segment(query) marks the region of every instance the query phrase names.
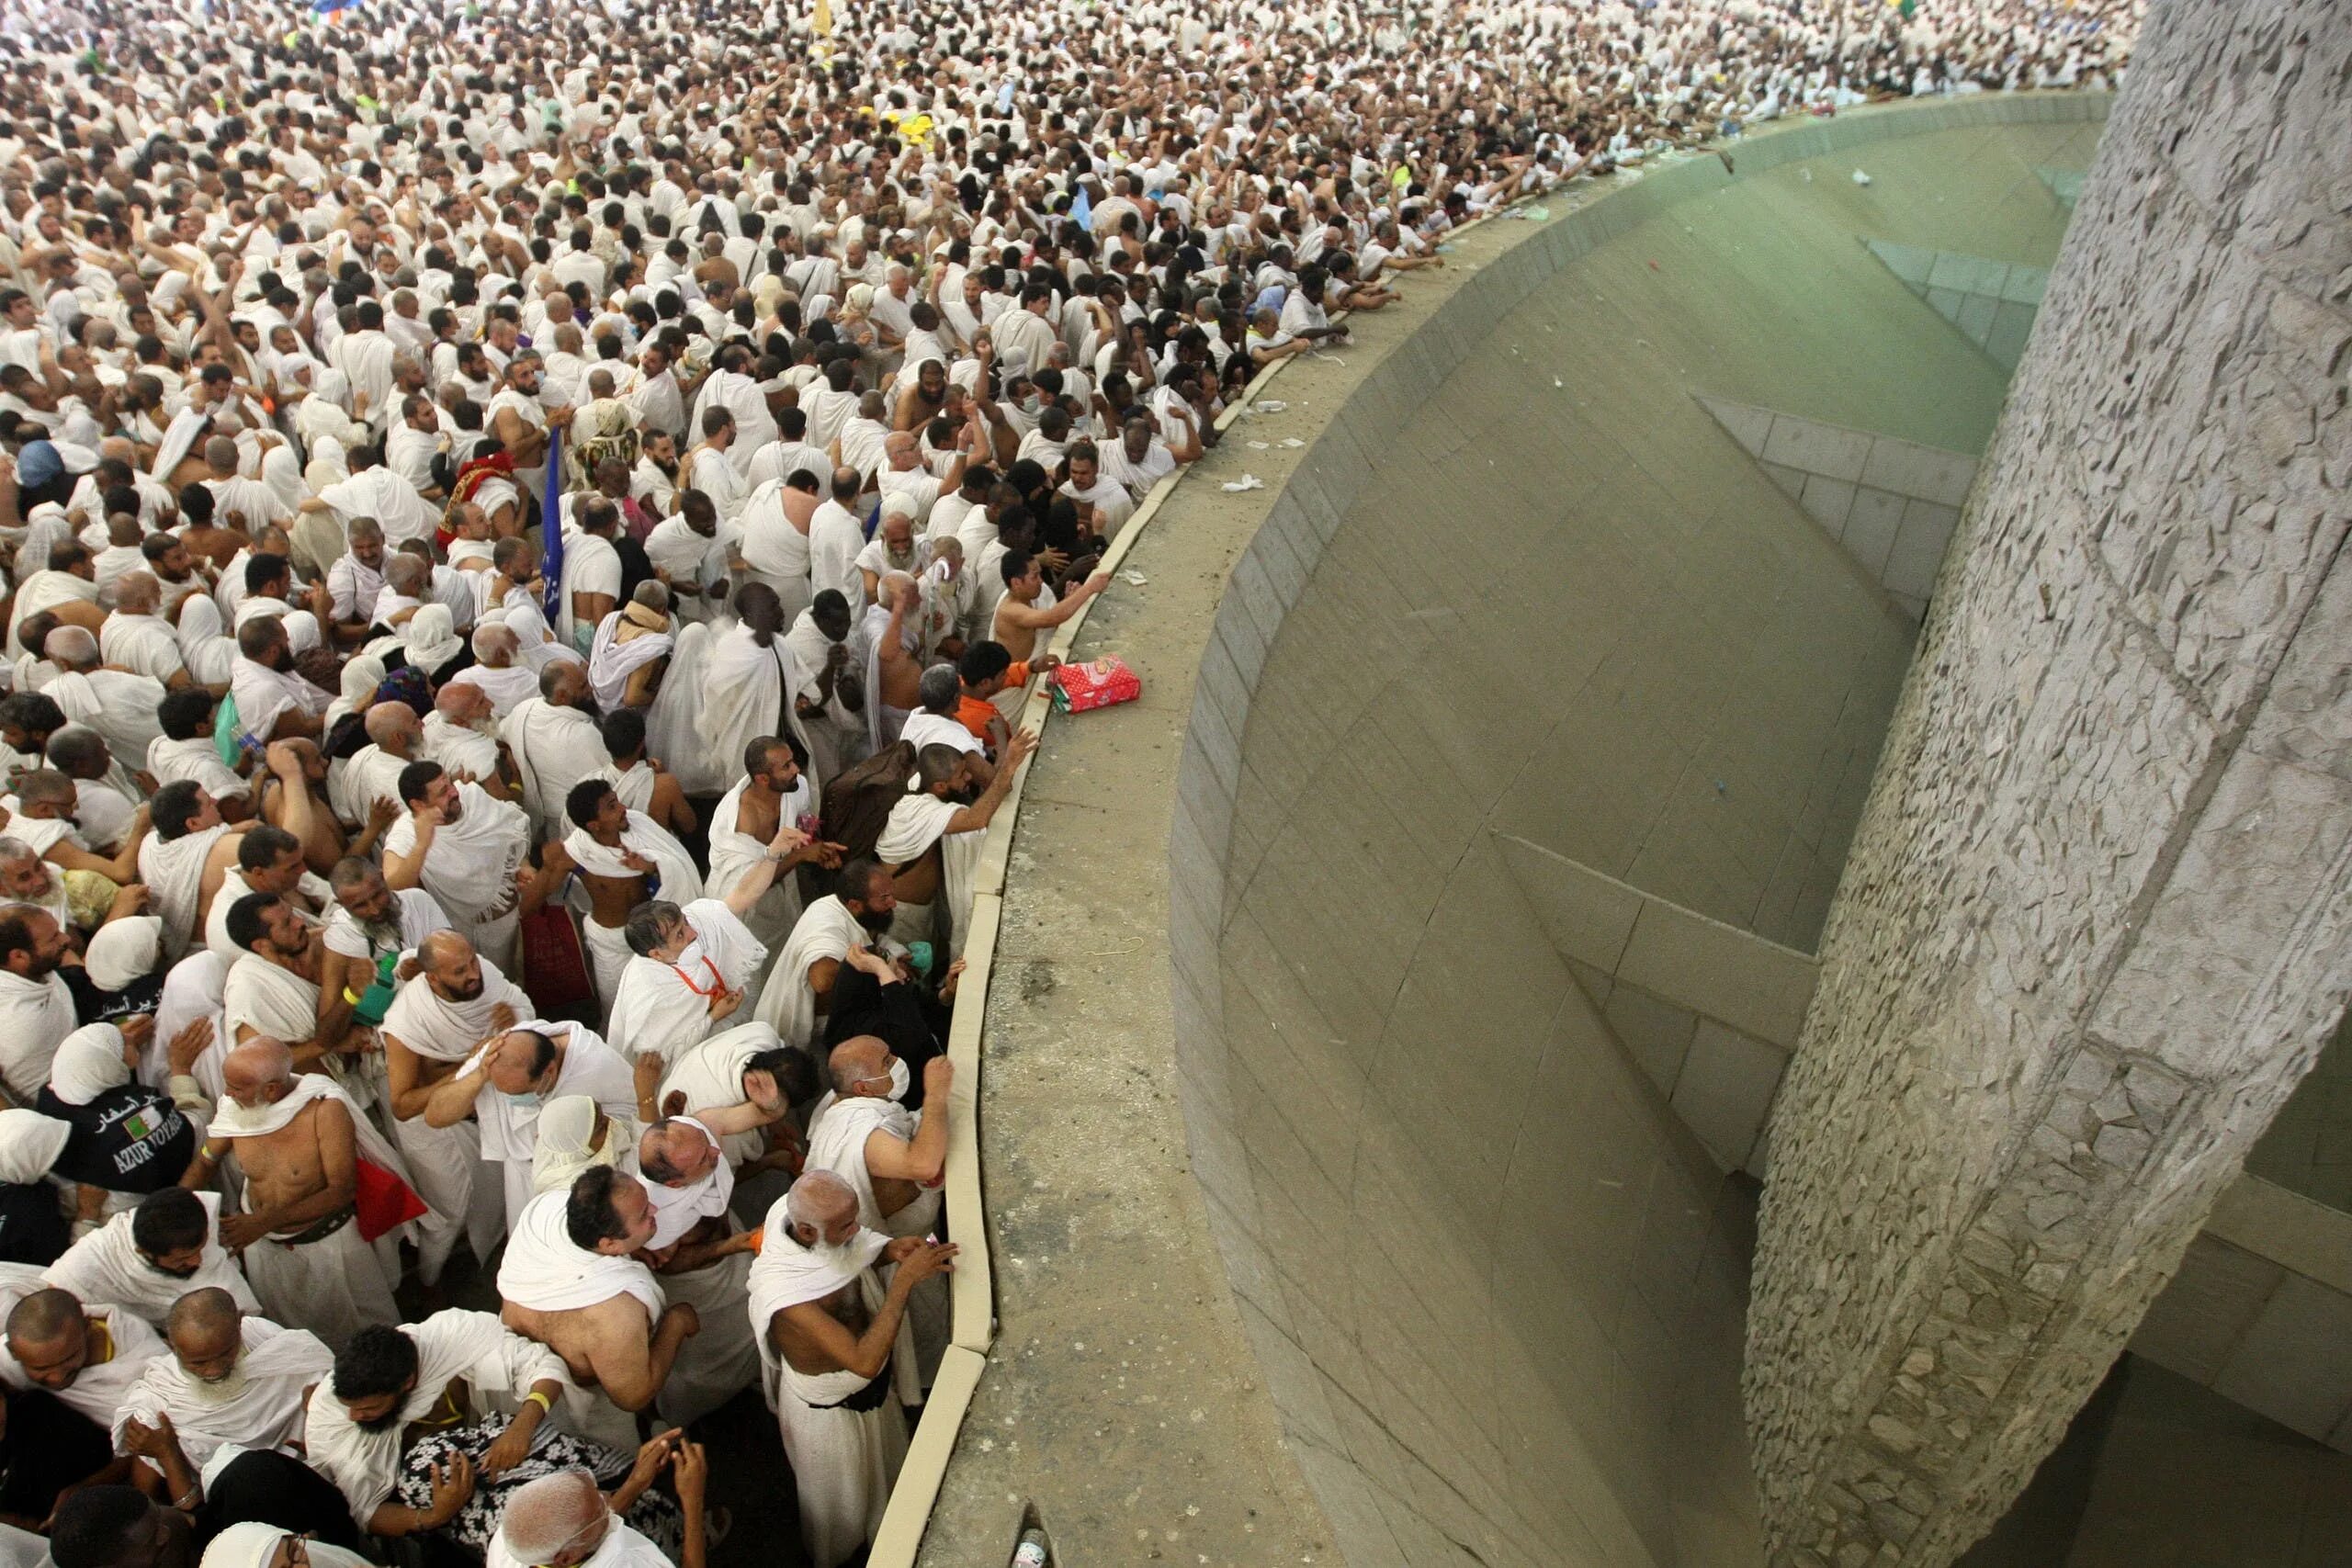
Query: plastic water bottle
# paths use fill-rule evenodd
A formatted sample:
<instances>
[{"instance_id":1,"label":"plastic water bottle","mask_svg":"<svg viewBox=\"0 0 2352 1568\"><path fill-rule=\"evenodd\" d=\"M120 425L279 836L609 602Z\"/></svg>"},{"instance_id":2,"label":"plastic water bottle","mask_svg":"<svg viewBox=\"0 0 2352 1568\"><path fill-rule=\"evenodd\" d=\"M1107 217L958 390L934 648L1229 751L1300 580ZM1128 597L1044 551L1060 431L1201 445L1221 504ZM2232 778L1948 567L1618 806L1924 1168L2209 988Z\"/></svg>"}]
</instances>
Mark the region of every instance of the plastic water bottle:
<instances>
[{"instance_id":1,"label":"plastic water bottle","mask_svg":"<svg viewBox=\"0 0 2352 1568\"><path fill-rule=\"evenodd\" d=\"M1032 1528L1023 1531L1012 1562L1012 1568L1045 1568L1048 1561L1048 1551L1046 1538L1042 1529Z\"/></svg>"}]
</instances>

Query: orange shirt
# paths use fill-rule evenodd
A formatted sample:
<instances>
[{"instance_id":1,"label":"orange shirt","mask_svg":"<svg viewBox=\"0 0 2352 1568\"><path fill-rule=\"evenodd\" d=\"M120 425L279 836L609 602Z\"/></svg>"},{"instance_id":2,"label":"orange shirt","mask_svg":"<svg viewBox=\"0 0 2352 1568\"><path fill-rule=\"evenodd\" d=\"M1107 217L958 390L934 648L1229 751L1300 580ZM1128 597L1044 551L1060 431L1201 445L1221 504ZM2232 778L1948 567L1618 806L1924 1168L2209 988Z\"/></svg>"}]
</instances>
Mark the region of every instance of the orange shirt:
<instances>
[{"instance_id":1,"label":"orange shirt","mask_svg":"<svg viewBox=\"0 0 2352 1568\"><path fill-rule=\"evenodd\" d=\"M956 718L975 737L984 741L988 739L990 721L1002 718L1001 711L990 701L964 694L959 695ZM1025 661L1012 664L1004 674L1007 687L1025 686L1030 677L1030 665Z\"/></svg>"}]
</instances>

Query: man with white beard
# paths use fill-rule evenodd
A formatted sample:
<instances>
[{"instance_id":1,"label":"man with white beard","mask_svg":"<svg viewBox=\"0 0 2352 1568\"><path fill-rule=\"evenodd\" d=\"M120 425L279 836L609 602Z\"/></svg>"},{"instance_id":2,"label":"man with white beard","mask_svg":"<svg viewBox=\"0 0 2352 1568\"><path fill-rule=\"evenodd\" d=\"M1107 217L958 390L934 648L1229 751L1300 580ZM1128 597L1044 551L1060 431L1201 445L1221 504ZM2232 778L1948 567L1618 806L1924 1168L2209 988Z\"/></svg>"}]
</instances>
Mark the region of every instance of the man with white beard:
<instances>
[{"instance_id":1,"label":"man with white beard","mask_svg":"<svg viewBox=\"0 0 2352 1568\"><path fill-rule=\"evenodd\" d=\"M859 1224L857 1197L837 1176L822 1170L804 1174L771 1212L749 1285L752 1318L767 1371L769 1393L797 1494L802 1533L808 1558L821 1568L836 1568L867 1542L877 1527L908 1443L903 1411L891 1391L889 1368L909 1298L922 1280L951 1268L957 1247L909 1237L894 1240ZM875 1274L881 1261L899 1266L886 1288Z\"/></svg>"},{"instance_id":2,"label":"man with white beard","mask_svg":"<svg viewBox=\"0 0 2352 1568\"><path fill-rule=\"evenodd\" d=\"M175 1186L148 1194L130 1211L117 1214L103 1226L75 1243L43 1273L48 1284L73 1292L81 1300L113 1303L160 1329L174 1303L192 1289L215 1288L228 1292L243 1311L259 1312L259 1303L237 1260L221 1246L219 1236L220 1195Z\"/></svg>"},{"instance_id":3,"label":"man with white beard","mask_svg":"<svg viewBox=\"0 0 2352 1568\"><path fill-rule=\"evenodd\" d=\"M596 1032L579 1023L523 1021L481 1041L455 1073L434 1086L423 1115L434 1128L454 1128L470 1113L478 1120L482 1158L501 1165L510 1230L535 1194L532 1169L540 1109L549 1100L571 1095L587 1095L608 1115L633 1119L639 1105L638 1078L629 1065Z\"/></svg>"},{"instance_id":4,"label":"man with white beard","mask_svg":"<svg viewBox=\"0 0 2352 1568\"><path fill-rule=\"evenodd\" d=\"M819 1020L829 1009L833 982L853 948L871 948L894 959L905 955L906 949L888 936L897 910L892 874L873 861L862 859L847 862L842 868L838 891L811 902L801 915L766 981L755 1017L775 1028L785 1044L807 1049L820 1037Z\"/></svg>"},{"instance_id":5,"label":"man with white beard","mask_svg":"<svg viewBox=\"0 0 2352 1568\"><path fill-rule=\"evenodd\" d=\"M110 1420L119 1450L130 1421L156 1427L166 1416L187 1459L200 1470L224 1447L300 1454L307 1392L331 1371L333 1358L329 1347L310 1332L243 1313L229 1292L207 1287L183 1295L166 1316L165 1337L172 1354L150 1360Z\"/></svg>"},{"instance_id":6,"label":"man with white beard","mask_svg":"<svg viewBox=\"0 0 2352 1568\"><path fill-rule=\"evenodd\" d=\"M541 835L560 832L566 798L571 789L608 762L586 666L566 662L549 665L539 676L540 697L523 701L509 712L498 728L522 777L521 800Z\"/></svg>"},{"instance_id":7,"label":"man with white beard","mask_svg":"<svg viewBox=\"0 0 2352 1568\"><path fill-rule=\"evenodd\" d=\"M439 1127L426 1118L435 1090L454 1076L484 1039L536 1017L536 1008L525 992L478 954L460 933L444 930L424 938L415 949L419 973L402 982L381 1027L396 1140L426 1201L454 1222L436 1249L429 1246L420 1255L420 1271L429 1285L435 1278L463 1228L478 1261L487 1262L505 1228L507 1213L503 1178L482 1156L481 1129L470 1120Z\"/></svg>"},{"instance_id":8,"label":"man with white beard","mask_svg":"<svg viewBox=\"0 0 2352 1568\"><path fill-rule=\"evenodd\" d=\"M708 829L709 870L704 880L706 895L734 902L735 892L753 876L769 876L764 891L748 908L738 911L755 939L772 951L784 945L803 908L797 869L803 863L836 870L841 865L842 845L806 837L780 861L774 860L775 845L786 829L804 829L819 807L815 790L803 770L798 744L770 733L752 739L742 750L744 778L722 797L713 811ZM756 976L745 1006L754 1008L764 973Z\"/></svg>"},{"instance_id":9,"label":"man with white beard","mask_svg":"<svg viewBox=\"0 0 2352 1568\"><path fill-rule=\"evenodd\" d=\"M399 1277L398 1244L405 1218L413 1214L427 1232L441 1222L417 1200L401 1159L333 1079L319 1074L294 1075L291 1054L283 1043L260 1036L231 1050L221 1065L225 1095L186 1179L193 1187L211 1180L223 1156L233 1155L244 1181L244 1212L221 1220L223 1244L243 1250L247 1276L266 1312L311 1329L333 1347L366 1323L397 1323L401 1317L391 1292ZM361 1217L359 1168L364 1160L389 1190L386 1211ZM372 1241L364 1234L369 1223L385 1226Z\"/></svg>"},{"instance_id":10,"label":"man with white beard","mask_svg":"<svg viewBox=\"0 0 2352 1568\"><path fill-rule=\"evenodd\" d=\"M500 742L494 706L483 688L452 679L435 694L433 713L424 716L421 760L436 762L453 773L480 784L498 799L515 798L503 775Z\"/></svg>"},{"instance_id":11,"label":"man with white beard","mask_svg":"<svg viewBox=\"0 0 2352 1568\"><path fill-rule=\"evenodd\" d=\"M532 1479L515 1490L485 1554L485 1568L525 1568L525 1564L545 1564L547 1568L672 1568L671 1554L623 1519L600 1490L594 1476L576 1469ZM708 1541L705 1506L708 1484L708 1461L703 1445L676 1439L667 1452L684 1520L683 1540L676 1555L676 1568L706 1568Z\"/></svg>"},{"instance_id":12,"label":"man with white beard","mask_svg":"<svg viewBox=\"0 0 2352 1568\"><path fill-rule=\"evenodd\" d=\"M388 831L383 841L385 881L395 890L421 886L438 902L452 922L492 962L512 961L523 900L540 897L555 877L543 874L529 888L524 863L529 847L529 828L521 807L493 798L477 783L457 783L437 762L416 762L402 771L398 789L408 810Z\"/></svg>"},{"instance_id":13,"label":"man with white beard","mask_svg":"<svg viewBox=\"0 0 2352 1568\"><path fill-rule=\"evenodd\" d=\"M332 894L322 938L321 986L327 1010L322 1025L334 1022L341 1010L365 1027L379 1023L390 1004L397 983L414 972L414 961L402 964L403 955L414 953L430 934L447 930L450 922L435 900L420 887L392 891L373 862L352 855L335 863L327 879Z\"/></svg>"},{"instance_id":14,"label":"man with white beard","mask_svg":"<svg viewBox=\"0 0 2352 1568\"><path fill-rule=\"evenodd\" d=\"M501 621L485 620L472 632L470 643L476 662L450 678L450 683L476 685L490 697L494 716L502 721L519 705L539 694L538 674L521 660L519 637L511 626Z\"/></svg>"}]
</instances>

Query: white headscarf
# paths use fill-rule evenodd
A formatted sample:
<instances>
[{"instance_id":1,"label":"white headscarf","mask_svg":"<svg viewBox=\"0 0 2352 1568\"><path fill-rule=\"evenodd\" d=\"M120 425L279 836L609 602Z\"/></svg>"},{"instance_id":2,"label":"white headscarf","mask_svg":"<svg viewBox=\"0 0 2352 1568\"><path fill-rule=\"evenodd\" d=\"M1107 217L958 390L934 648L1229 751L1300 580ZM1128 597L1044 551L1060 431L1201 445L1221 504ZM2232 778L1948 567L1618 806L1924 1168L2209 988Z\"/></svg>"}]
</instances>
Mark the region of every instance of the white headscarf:
<instances>
[{"instance_id":1,"label":"white headscarf","mask_svg":"<svg viewBox=\"0 0 2352 1568\"><path fill-rule=\"evenodd\" d=\"M45 1177L70 1140L73 1130L68 1122L25 1109L0 1110L0 1182L15 1185L29 1184Z\"/></svg>"},{"instance_id":2,"label":"white headscarf","mask_svg":"<svg viewBox=\"0 0 2352 1568\"><path fill-rule=\"evenodd\" d=\"M532 1169L535 1194L568 1187L582 1171L596 1166L621 1166L625 1154L634 1154L639 1130L619 1117L610 1117L602 1148L589 1148L598 1111L597 1102L588 1095L568 1095L548 1101L539 1116Z\"/></svg>"},{"instance_id":3,"label":"white headscarf","mask_svg":"<svg viewBox=\"0 0 2352 1568\"><path fill-rule=\"evenodd\" d=\"M124 1058L124 1040L119 1029L112 1024L90 1024L75 1031L60 1044L51 1066L50 1087L59 1100L70 1106L85 1106L107 1090L130 1083L132 1075Z\"/></svg>"},{"instance_id":4,"label":"white headscarf","mask_svg":"<svg viewBox=\"0 0 2352 1568\"><path fill-rule=\"evenodd\" d=\"M354 655L345 665L340 675L340 697L329 706L323 723L330 730L345 715L355 712L371 698L387 676L387 669L381 658L364 651Z\"/></svg>"},{"instance_id":5,"label":"white headscarf","mask_svg":"<svg viewBox=\"0 0 2352 1568\"><path fill-rule=\"evenodd\" d=\"M454 632L452 611L445 604L432 602L416 610L401 627L401 638L409 667L427 676L458 656L466 647Z\"/></svg>"},{"instance_id":6,"label":"white headscarf","mask_svg":"<svg viewBox=\"0 0 2352 1568\"><path fill-rule=\"evenodd\" d=\"M313 493L349 479L350 474L344 446L335 437L322 434L310 442L311 457L304 470L304 480Z\"/></svg>"},{"instance_id":7,"label":"white headscarf","mask_svg":"<svg viewBox=\"0 0 2352 1568\"><path fill-rule=\"evenodd\" d=\"M105 923L88 942L85 962L89 979L105 991L119 991L156 969L162 952L162 919L153 915L119 919Z\"/></svg>"}]
</instances>

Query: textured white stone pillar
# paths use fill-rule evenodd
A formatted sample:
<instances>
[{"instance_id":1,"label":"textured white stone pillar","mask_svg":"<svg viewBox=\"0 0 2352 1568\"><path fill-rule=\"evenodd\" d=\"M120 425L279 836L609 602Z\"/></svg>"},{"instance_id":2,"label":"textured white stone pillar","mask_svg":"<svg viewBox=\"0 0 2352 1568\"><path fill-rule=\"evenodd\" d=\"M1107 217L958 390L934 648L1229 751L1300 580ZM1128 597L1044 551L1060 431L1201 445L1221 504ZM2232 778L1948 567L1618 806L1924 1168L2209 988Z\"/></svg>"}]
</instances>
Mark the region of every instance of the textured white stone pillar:
<instances>
[{"instance_id":1,"label":"textured white stone pillar","mask_svg":"<svg viewBox=\"0 0 2352 1568\"><path fill-rule=\"evenodd\" d=\"M1842 1567L1946 1564L1999 1517L2107 1369L2259 1132L2307 1067L2352 995L2352 574L2343 557L2352 472L2352 6L2340 0L2170 0L2152 17L2054 274L2035 336L1949 560L1825 939L1823 980L1774 1121L1750 1323L1747 1404L1775 1562Z\"/></svg>"}]
</instances>

